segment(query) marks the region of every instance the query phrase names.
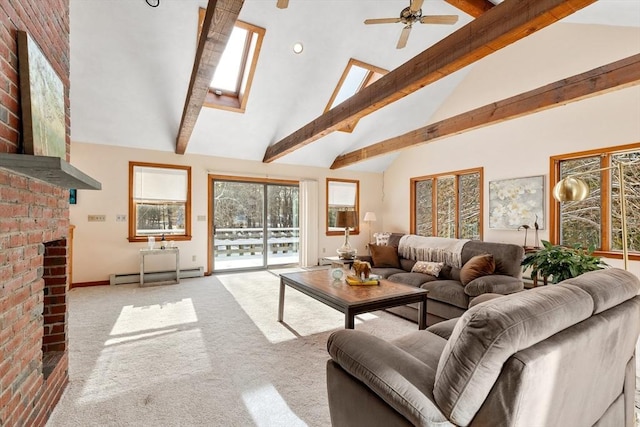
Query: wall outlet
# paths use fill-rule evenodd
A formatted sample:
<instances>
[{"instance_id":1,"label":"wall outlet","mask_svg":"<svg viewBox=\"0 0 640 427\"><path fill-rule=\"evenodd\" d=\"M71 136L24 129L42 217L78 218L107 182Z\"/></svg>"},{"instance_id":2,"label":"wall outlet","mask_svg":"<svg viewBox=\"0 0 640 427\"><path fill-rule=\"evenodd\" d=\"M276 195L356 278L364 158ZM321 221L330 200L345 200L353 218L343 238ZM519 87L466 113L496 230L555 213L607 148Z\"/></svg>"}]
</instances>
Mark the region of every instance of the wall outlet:
<instances>
[{"instance_id":1,"label":"wall outlet","mask_svg":"<svg viewBox=\"0 0 640 427\"><path fill-rule=\"evenodd\" d=\"M88 215L88 221L91 222L105 222L106 220L106 215L97 215L93 214L95 215Z\"/></svg>"},{"instance_id":2,"label":"wall outlet","mask_svg":"<svg viewBox=\"0 0 640 427\"><path fill-rule=\"evenodd\" d=\"M126 222L126 214L117 214L116 217L116 222Z\"/></svg>"},{"instance_id":3,"label":"wall outlet","mask_svg":"<svg viewBox=\"0 0 640 427\"><path fill-rule=\"evenodd\" d=\"M326 253L326 248L322 248L322 252L323 254Z\"/></svg>"},{"instance_id":4,"label":"wall outlet","mask_svg":"<svg viewBox=\"0 0 640 427\"><path fill-rule=\"evenodd\" d=\"M193 255L192 257L192 261L195 262L196 262L196 255Z\"/></svg>"},{"instance_id":5,"label":"wall outlet","mask_svg":"<svg viewBox=\"0 0 640 427\"><path fill-rule=\"evenodd\" d=\"M206 215L198 215L197 217L197 221L206 221Z\"/></svg>"}]
</instances>

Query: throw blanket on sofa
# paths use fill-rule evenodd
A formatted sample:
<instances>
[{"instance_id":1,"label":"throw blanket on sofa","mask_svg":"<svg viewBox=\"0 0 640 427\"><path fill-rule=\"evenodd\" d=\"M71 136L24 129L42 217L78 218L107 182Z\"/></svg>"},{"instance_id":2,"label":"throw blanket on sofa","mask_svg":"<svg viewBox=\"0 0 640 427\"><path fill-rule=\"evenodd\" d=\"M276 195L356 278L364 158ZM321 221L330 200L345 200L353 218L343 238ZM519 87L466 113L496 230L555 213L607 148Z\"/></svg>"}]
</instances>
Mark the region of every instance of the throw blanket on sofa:
<instances>
[{"instance_id":1,"label":"throw blanket on sofa","mask_svg":"<svg viewBox=\"0 0 640 427\"><path fill-rule=\"evenodd\" d=\"M437 237L429 237L414 235L403 235L400 240L398 249L398 253L404 258L420 261L442 262L453 267L461 268L462 264L461 257L462 249L469 239L456 239Z\"/></svg>"}]
</instances>

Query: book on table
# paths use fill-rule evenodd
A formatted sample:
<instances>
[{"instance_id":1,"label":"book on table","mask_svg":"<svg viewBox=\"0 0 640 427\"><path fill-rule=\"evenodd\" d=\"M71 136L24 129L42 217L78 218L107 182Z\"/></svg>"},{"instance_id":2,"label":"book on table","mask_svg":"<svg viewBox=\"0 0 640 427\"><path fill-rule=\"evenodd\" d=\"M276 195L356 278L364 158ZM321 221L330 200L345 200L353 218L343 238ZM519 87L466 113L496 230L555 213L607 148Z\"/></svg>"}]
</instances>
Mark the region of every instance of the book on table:
<instances>
[{"instance_id":1,"label":"book on table","mask_svg":"<svg viewBox=\"0 0 640 427\"><path fill-rule=\"evenodd\" d=\"M354 275L348 274L345 280L349 285L379 285L380 281L380 277L376 275L371 275L367 278L361 278Z\"/></svg>"}]
</instances>

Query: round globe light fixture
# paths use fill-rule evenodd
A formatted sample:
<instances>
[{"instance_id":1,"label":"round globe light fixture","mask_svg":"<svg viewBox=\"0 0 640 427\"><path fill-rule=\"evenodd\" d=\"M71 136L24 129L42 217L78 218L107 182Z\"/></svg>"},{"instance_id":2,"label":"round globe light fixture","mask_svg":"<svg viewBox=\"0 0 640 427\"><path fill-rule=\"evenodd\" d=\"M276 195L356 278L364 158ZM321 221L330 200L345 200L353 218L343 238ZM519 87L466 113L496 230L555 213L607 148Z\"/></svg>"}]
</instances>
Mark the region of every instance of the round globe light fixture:
<instances>
[{"instance_id":1,"label":"round globe light fixture","mask_svg":"<svg viewBox=\"0 0 640 427\"><path fill-rule=\"evenodd\" d=\"M303 42L297 42L295 43L294 43L292 48L294 53L297 54L303 53L304 47L302 43Z\"/></svg>"}]
</instances>

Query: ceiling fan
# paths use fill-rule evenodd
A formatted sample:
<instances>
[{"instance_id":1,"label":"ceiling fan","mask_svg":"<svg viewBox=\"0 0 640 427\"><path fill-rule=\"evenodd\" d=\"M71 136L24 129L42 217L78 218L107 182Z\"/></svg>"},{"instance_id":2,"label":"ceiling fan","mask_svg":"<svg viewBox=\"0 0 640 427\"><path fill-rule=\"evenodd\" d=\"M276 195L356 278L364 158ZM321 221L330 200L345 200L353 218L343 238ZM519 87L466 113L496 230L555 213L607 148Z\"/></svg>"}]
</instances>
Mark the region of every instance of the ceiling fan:
<instances>
[{"instance_id":1,"label":"ceiling fan","mask_svg":"<svg viewBox=\"0 0 640 427\"><path fill-rule=\"evenodd\" d=\"M399 18L388 18L368 19L363 22L367 24L402 23L405 24L397 44L396 48L401 49L405 47L413 24L417 22L425 24L445 24L449 25L454 24L458 21L458 15L422 15L422 7L424 0L411 0L410 5L401 11ZM287 0L278 0L281 1L289 1Z\"/></svg>"}]
</instances>

